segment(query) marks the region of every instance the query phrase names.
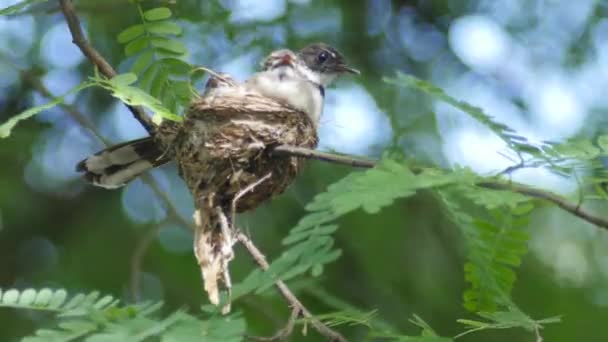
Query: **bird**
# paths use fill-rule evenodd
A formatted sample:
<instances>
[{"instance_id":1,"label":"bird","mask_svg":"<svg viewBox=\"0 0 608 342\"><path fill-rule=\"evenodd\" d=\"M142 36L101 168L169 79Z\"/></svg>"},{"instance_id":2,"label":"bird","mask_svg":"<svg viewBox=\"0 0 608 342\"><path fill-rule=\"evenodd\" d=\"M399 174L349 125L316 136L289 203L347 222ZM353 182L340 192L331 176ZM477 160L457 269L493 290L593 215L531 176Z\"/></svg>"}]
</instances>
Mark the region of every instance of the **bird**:
<instances>
[{"instance_id":1,"label":"bird","mask_svg":"<svg viewBox=\"0 0 608 342\"><path fill-rule=\"evenodd\" d=\"M313 43L296 53L286 49L276 50L267 56L262 63L262 70L240 85L227 74L218 75L210 78L201 97L209 103L209 99L221 96L228 88L233 100L237 95L258 94L276 101L309 117L312 122L313 128L317 130L321 114L326 86L330 85L337 76L346 72L356 74L360 73L346 64L341 53L326 43ZM109 147L79 162L76 167L76 171L84 173L84 178L94 185L109 189L119 188L148 170L166 163L175 158L175 137L184 131L185 124L164 120L153 136L134 140ZM189 111L197 108L195 100L186 113L184 121L188 121Z\"/></svg>"},{"instance_id":2,"label":"bird","mask_svg":"<svg viewBox=\"0 0 608 342\"><path fill-rule=\"evenodd\" d=\"M341 55L334 49L325 44L314 44L297 53L287 49L275 50L262 63L263 70L243 83L236 82L228 75L222 74L211 76L202 95L191 103L181 123L167 121L159 126L154 136L118 145L100 152L80 162L76 169L85 173L85 177L96 185L111 188L121 186L146 170L174 159L181 177L192 194L195 208L194 255L200 267L205 290L212 304L219 305L219 287L222 282L230 297L231 282L227 264L235 257L232 248L235 242L235 214L253 209L270 198L281 193L292 183L304 162L299 157L273 157L267 147L286 145L315 148L318 142L318 126L323 104L325 89L339 73L355 71L346 66ZM229 312L229 301L221 312Z\"/></svg>"},{"instance_id":3,"label":"bird","mask_svg":"<svg viewBox=\"0 0 608 342\"><path fill-rule=\"evenodd\" d=\"M235 216L237 212L252 210L270 198L281 193L292 183L305 161L296 157L278 158L271 155L267 147L285 144L310 148L316 147L318 140L317 131L318 121L323 102L323 86L306 77L307 66L289 49L281 49L270 54L263 63L264 71L253 76L241 86L223 88L220 96L206 96L195 102L187 112L183 125L183 135L176 140L176 160L180 174L193 196L195 209L194 218L195 224L193 250L202 274L204 288L211 303L218 306L220 283L227 290L228 301L221 310L226 314L230 309L231 283L228 265L234 257L233 246L236 242Z\"/></svg>"}]
</instances>

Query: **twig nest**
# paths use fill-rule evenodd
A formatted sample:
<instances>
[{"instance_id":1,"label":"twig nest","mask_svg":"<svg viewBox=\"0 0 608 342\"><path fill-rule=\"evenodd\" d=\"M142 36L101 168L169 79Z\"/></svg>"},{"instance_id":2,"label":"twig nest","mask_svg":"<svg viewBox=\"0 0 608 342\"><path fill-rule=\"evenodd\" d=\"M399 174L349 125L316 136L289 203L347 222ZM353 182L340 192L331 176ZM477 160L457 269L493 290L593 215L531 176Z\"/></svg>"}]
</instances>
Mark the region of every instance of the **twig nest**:
<instances>
[{"instance_id":1,"label":"twig nest","mask_svg":"<svg viewBox=\"0 0 608 342\"><path fill-rule=\"evenodd\" d=\"M310 148L316 148L318 140L317 133L314 125L307 115L256 93L248 91L237 85L221 88L194 101L187 111L180 136L176 140L176 159L182 176L197 202L214 192L219 205L224 205L232 201L236 193L270 173L271 177L240 198L236 207L237 212L253 209L266 200L283 192L293 180L302 166L304 159L293 157L275 157L270 155L269 147L285 144Z\"/></svg>"}]
</instances>

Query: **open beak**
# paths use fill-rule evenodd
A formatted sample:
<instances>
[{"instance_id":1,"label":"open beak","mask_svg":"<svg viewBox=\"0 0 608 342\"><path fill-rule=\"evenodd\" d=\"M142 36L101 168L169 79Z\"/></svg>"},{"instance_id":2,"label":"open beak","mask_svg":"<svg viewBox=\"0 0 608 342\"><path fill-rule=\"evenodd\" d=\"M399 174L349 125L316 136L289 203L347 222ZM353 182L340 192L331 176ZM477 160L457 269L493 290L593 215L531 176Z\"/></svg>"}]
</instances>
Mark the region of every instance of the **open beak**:
<instances>
[{"instance_id":1,"label":"open beak","mask_svg":"<svg viewBox=\"0 0 608 342\"><path fill-rule=\"evenodd\" d=\"M356 69L352 68L345 64L339 64L335 66L335 71L340 72L345 72L357 75L360 75L360 71Z\"/></svg>"},{"instance_id":2,"label":"open beak","mask_svg":"<svg viewBox=\"0 0 608 342\"><path fill-rule=\"evenodd\" d=\"M294 65L294 61L292 56L288 54L284 54L286 55L281 56L277 65L279 66L283 65L284 66L292 66Z\"/></svg>"}]
</instances>

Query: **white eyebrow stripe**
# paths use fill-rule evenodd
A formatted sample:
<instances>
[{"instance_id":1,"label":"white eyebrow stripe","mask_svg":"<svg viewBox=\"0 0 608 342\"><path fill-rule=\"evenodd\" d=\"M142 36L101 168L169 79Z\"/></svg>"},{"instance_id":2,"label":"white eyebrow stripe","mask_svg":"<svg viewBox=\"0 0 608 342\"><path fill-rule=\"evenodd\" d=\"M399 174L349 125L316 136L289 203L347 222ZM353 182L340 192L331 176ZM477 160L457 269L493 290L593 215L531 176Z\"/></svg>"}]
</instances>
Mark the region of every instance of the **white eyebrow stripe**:
<instances>
[{"instance_id":1,"label":"white eyebrow stripe","mask_svg":"<svg viewBox=\"0 0 608 342\"><path fill-rule=\"evenodd\" d=\"M331 51L327 49L322 48L322 52L323 51L331 55L333 57L331 58L336 58L336 54Z\"/></svg>"}]
</instances>

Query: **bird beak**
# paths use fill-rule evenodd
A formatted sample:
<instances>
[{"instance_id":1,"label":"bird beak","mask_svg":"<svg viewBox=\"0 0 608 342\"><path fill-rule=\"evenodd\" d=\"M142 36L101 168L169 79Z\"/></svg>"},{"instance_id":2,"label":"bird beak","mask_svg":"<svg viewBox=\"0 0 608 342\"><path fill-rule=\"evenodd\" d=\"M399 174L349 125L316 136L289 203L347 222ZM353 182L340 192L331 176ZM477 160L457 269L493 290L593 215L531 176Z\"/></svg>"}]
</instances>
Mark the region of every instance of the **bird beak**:
<instances>
[{"instance_id":1,"label":"bird beak","mask_svg":"<svg viewBox=\"0 0 608 342\"><path fill-rule=\"evenodd\" d=\"M288 54L284 54L286 55L281 56L279 61L277 65L293 66L294 61L292 56Z\"/></svg>"},{"instance_id":2,"label":"bird beak","mask_svg":"<svg viewBox=\"0 0 608 342\"><path fill-rule=\"evenodd\" d=\"M345 64L337 64L335 70L338 72L345 72L357 75L360 75L360 71L356 69L352 68Z\"/></svg>"}]
</instances>

